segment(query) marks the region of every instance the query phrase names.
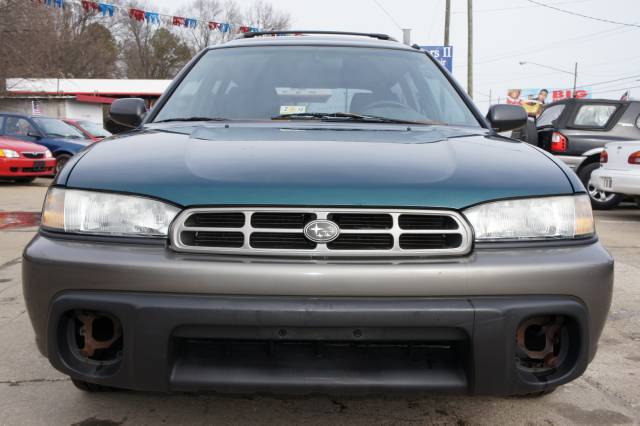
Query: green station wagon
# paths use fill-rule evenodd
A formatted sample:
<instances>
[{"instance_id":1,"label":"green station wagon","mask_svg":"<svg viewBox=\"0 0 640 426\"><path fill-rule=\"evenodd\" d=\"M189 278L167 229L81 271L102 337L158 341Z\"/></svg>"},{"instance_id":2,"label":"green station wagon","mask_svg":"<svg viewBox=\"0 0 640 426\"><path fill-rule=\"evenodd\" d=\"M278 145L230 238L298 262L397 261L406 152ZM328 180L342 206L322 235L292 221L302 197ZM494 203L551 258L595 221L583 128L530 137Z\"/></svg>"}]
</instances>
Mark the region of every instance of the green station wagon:
<instances>
[{"instance_id":1,"label":"green station wagon","mask_svg":"<svg viewBox=\"0 0 640 426\"><path fill-rule=\"evenodd\" d=\"M56 179L45 199L41 229L24 251L23 274L24 293L39 348L55 368L70 376L79 388L90 391L119 388L147 391L300 392L386 392L396 390L504 395L545 393L580 376L594 356L610 305L613 280L613 259L597 240L589 198L581 181L561 162L541 149L497 134L524 125L526 118L523 108L496 104L484 118L452 77L428 54L380 34L282 32L253 34L200 52L184 69L149 113L139 98L113 102L110 116L133 130L95 144L72 158Z\"/></svg>"}]
</instances>

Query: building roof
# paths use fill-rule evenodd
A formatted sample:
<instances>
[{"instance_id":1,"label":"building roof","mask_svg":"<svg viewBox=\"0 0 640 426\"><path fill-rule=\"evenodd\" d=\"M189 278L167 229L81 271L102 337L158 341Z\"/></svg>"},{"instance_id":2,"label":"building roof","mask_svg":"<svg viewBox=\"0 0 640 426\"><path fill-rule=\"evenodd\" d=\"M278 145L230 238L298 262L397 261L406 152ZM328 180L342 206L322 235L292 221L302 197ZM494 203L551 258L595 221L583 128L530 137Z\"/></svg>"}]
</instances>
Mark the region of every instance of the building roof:
<instances>
[{"instance_id":1,"label":"building roof","mask_svg":"<svg viewBox=\"0 0 640 426\"><path fill-rule=\"evenodd\" d=\"M172 81L170 80L117 79L43 79L9 78L6 82L6 89L10 94L19 95L73 95L110 96L160 96Z\"/></svg>"}]
</instances>

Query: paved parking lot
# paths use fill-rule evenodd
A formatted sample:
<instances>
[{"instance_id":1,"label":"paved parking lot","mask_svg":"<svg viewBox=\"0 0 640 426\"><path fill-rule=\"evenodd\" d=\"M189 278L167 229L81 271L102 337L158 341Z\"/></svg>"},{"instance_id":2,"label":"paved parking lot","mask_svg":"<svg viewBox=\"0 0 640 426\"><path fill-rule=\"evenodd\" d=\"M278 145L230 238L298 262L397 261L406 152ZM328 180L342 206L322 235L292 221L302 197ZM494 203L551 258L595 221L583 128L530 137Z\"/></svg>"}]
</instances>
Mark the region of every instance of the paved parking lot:
<instances>
[{"instance_id":1,"label":"paved parking lot","mask_svg":"<svg viewBox=\"0 0 640 426\"><path fill-rule=\"evenodd\" d=\"M407 396L371 397L314 396L294 397L255 395L244 396L198 395L170 395L129 392L86 394L76 390L67 378L54 370L36 350L31 329L22 298L20 276L21 252L35 232L35 227L29 225L30 214L23 216L25 227L4 227L0 218L0 425L37 425L202 424L220 423L229 424L263 423L276 424L296 423L317 424L506 424L640 424L640 208L629 205L610 212L597 212L597 226L601 239L616 259L616 277L613 304L597 357L583 377L549 395L539 398L482 398L438 396L430 397ZM0 184L0 212L38 212L49 180L38 180L32 185Z\"/></svg>"}]
</instances>

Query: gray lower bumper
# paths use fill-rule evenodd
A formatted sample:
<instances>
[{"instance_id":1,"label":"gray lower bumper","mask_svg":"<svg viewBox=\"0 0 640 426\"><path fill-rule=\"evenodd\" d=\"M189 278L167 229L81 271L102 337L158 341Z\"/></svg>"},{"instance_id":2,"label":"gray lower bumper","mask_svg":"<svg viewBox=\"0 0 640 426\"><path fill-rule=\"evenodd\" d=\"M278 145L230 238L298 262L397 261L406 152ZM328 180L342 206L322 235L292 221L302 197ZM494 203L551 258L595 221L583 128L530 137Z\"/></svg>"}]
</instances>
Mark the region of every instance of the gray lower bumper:
<instances>
[{"instance_id":1,"label":"gray lower bumper","mask_svg":"<svg viewBox=\"0 0 640 426\"><path fill-rule=\"evenodd\" d=\"M47 330L53 300L60 294L79 291L130 292L164 294L224 296L375 298L452 298L463 301L481 297L505 297L525 301L534 296L563 296L578 301L585 311L586 352L588 360L592 358L610 306L613 281L613 260L599 243L567 247L492 249L477 249L470 255L462 258L396 261L326 261L231 258L218 256L177 254L161 246L126 245L60 240L37 235L25 250L23 266L24 294L40 350L47 354Z\"/></svg>"},{"instance_id":2,"label":"gray lower bumper","mask_svg":"<svg viewBox=\"0 0 640 426\"><path fill-rule=\"evenodd\" d=\"M541 392L573 380L583 373L588 363L587 311L583 304L570 297L486 298L334 298L170 295L128 292L67 292L58 296L52 304L48 333L49 360L57 369L78 379L110 386L149 391L195 391L208 390L238 392L273 391L279 392L344 391L351 392L424 391L501 395ZM514 342L517 327L525 318L557 313L570 319L573 332L567 354L555 372L542 378L517 364ZM75 310L107 312L120 319L123 329L123 356L117 363L99 368L82 360L69 350L67 313Z\"/></svg>"}]
</instances>

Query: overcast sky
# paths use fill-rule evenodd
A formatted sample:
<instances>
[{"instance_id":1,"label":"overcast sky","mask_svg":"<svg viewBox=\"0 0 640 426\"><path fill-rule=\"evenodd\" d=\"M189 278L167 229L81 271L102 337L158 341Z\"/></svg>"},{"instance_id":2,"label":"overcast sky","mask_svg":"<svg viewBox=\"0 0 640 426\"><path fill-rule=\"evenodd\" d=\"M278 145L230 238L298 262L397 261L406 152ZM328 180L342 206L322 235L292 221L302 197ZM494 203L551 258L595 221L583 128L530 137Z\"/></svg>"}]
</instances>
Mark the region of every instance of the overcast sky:
<instances>
[{"instance_id":1,"label":"overcast sky","mask_svg":"<svg viewBox=\"0 0 640 426\"><path fill-rule=\"evenodd\" d=\"M504 99L507 88L572 87L573 76L532 65L519 65L520 61L536 62L569 71L573 70L574 63L578 61L578 85L590 85L595 97L611 97L617 99L629 88L633 97L640 99L640 28L595 21L534 5L526 0L474 0L474 98L482 109L487 108L490 91L495 102L499 96ZM292 28L380 32L402 39L401 28L412 28L412 42L422 45L443 44L445 0L377 0L382 8L373 0L272 0L273 5L289 12L292 18ZM578 13L616 21L640 25L640 0L539 0ZM452 12L450 42L454 47L454 76L466 88L467 58L467 0L452 0ZM189 0L148 0L149 9L157 8L170 13ZM605 84L592 84L625 77L631 78ZM241 4L251 5L252 0L237 0Z\"/></svg>"}]
</instances>

